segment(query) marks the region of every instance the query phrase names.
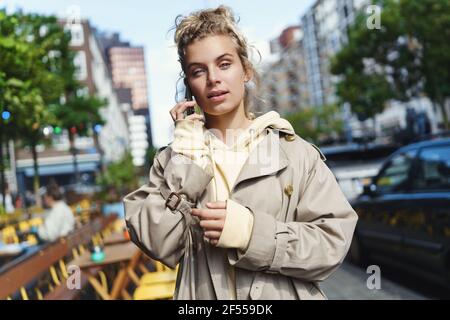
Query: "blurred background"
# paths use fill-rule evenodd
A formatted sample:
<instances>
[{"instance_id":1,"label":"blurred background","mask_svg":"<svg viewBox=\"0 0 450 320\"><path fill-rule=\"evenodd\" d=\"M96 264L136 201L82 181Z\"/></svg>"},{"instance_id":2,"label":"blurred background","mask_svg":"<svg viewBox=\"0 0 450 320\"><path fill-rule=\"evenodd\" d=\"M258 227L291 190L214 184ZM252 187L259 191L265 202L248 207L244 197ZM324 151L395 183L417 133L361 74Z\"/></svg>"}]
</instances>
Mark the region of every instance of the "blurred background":
<instances>
[{"instance_id":1,"label":"blurred background","mask_svg":"<svg viewBox=\"0 0 450 320\"><path fill-rule=\"evenodd\" d=\"M173 122L168 112L183 94L172 28L177 15L223 4L231 7L240 19L239 25L253 47L252 58L261 77L257 90L254 112L257 116L273 109L291 122L297 134L320 147L346 196L360 217L350 252L343 266L321 286L330 299L441 299L450 297L450 153L449 122L450 102L450 2L446 0L370 0L244 1L174 1L163 3L133 0L127 2L103 1L0 0L0 299L162 299L171 298L176 272L148 258L130 243L123 221L122 196L145 183L156 150L172 141ZM50 216L60 211L62 201L75 216L68 233L56 233L55 237L46 239L44 230ZM380 287L367 268L373 265L381 267ZM55 185L61 191L62 199L52 191ZM55 229L65 229L62 222Z\"/></svg>"}]
</instances>

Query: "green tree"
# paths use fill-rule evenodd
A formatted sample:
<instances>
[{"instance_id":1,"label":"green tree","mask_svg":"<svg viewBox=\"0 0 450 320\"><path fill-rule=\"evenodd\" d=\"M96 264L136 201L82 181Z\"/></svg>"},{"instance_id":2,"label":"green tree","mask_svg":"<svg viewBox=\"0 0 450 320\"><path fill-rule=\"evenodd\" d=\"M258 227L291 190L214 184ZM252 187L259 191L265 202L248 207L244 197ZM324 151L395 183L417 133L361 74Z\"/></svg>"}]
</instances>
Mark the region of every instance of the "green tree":
<instances>
[{"instance_id":1,"label":"green tree","mask_svg":"<svg viewBox=\"0 0 450 320\"><path fill-rule=\"evenodd\" d=\"M61 37L54 36L58 29L55 18L20 14L6 15L5 11L0 11L0 106L2 111L7 110L11 112L11 120L6 125L2 124L0 139L2 142L4 133L8 139L15 139L19 138L28 143L32 151L35 171L34 178L34 189L37 196L39 187L39 179L36 146L42 137L40 127L56 120L47 107L47 101L55 100L59 95L62 88L60 79L57 74L53 72L58 65L58 48L61 43ZM37 197L38 205L41 198Z\"/></svg>"},{"instance_id":2,"label":"green tree","mask_svg":"<svg viewBox=\"0 0 450 320\"><path fill-rule=\"evenodd\" d=\"M285 117L292 125L296 133L303 138L314 143L318 143L327 138L339 136L342 132L343 126L343 121L339 118L340 114L337 105L325 105L323 106L308 108L303 108L297 112L286 115Z\"/></svg>"},{"instance_id":3,"label":"green tree","mask_svg":"<svg viewBox=\"0 0 450 320\"><path fill-rule=\"evenodd\" d=\"M120 200L117 199L118 195L127 193L137 188L138 182L135 166L133 165L131 153L126 153L119 161L110 163L102 176L98 177L97 180L98 185L102 188L101 196L102 200L111 202Z\"/></svg>"},{"instance_id":4,"label":"green tree","mask_svg":"<svg viewBox=\"0 0 450 320\"><path fill-rule=\"evenodd\" d=\"M104 121L100 114L100 109L107 104L107 99L101 99L95 96L78 96L73 92L71 92L68 86L66 93L66 97L69 97L63 103L56 105L52 109L58 120L58 124L63 128L67 129L69 137L70 147L74 166L76 181L77 183L79 180L78 166L76 158L77 154L77 150L75 146L75 139L77 135L84 136L90 134L95 125L103 125ZM99 154L103 154L100 148L96 138L96 144ZM92 133L95 135L98 133L94 132Z\"/></svg>"},{"instance_id":5,"label":"green tree","mask_svg":"<svg viewBox=\"0 0 450 320\"><path fill-rule=\"evenodd\" d=\"M443 116L444 124L445 129L449 129L449 124L448 115L445 106L446 101L450 98L450 4L449 0L430 0L412 1L400 0L400 9L405 19L405 26L408 31L408 35L410 39L409 46L420 52L420 72L423 76L424 80L424 91L431 101L439 107Z\"/></svg>"},{"instance_id":6,"label":"green tree","mask_svg":"<svg viewBox=\"0 0 450 320\"><path fill-rule=\"evenodd\" d=\"M342 77L337 88L337 93L342 102L349 102L354 112L364 119L383 111L386 102L392 99L407 102L425 92L432 102L440 106L446 128L448 121L444 106L450 92L449 69L450 61L449 35L450 5L448 1L442 0L411 1L403 0L384 0L378 2L383 8L381 15L381 29L368 29L366 25L366 16L361 13L356 19L354 25L349 28L348 42L332 60L331 65L331 72Z\"/></svg>"},{"instance_id":7,"label":"green tree","mask_svg":"<svg viewBox=\"0 0 450 320\"><path fill-rule=\"evenodd\" d=\"M68 129L71 143L71 149L75 154L73 128L77 128L77 133L83 135L88 133L94 124L104 124L98 109L107 104L105 100L99 99L94 96L77 96L77 91L81 86L75 76L74 53L69 46L71 34L63 30L55 17L16 13L8 16L4 11L0 11L0 94L0 107L11 111L11 121L6 125L2 125L0 139L4 132L10 140L19 138L29 146L33 155L34 167L34 190L39 204L40 198L37 194L39 187L39 178L36 147L43 140L42 127L50 124L62 126Z\"/></svg>"}]
</instances>

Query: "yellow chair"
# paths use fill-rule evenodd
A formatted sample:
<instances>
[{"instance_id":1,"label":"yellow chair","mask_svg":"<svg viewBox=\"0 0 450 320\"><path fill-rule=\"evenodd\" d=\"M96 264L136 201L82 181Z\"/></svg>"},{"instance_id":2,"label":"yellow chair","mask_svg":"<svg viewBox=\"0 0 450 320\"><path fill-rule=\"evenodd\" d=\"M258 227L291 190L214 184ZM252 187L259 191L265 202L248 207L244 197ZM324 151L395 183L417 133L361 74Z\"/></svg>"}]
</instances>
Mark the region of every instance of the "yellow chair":
<instances>
[{"instance_id":1,"label":"yellow chair","mask_svg":"<svg viewBox=\"0 0 450 320\"><path fill-rule=\"evenodd\" d=\"M37 227L43 224L43 218L41 217L37 217L30 219L29 222L30 227Z\"/></svg>"},{"instance_id":2,"label":"yellow chair","mask_svg":"<svg viewBox=\"0 0 450 320\"><path fill-rule=\"evenodd\" d=\"M27 238L26 242L27 241L29 245L37 245L38 243L38 241L35 235L33 234L28 234L26 240Z\"/></svg>"},{"instance_id":3,"label":"yellow chair","mask_svg":"<svg viewBox=\"0 0 450 320\"><path fill-rule=\"evenodd\" d=\"M84 199L79 202L79 206L80 206L82 210L89 210L91 205L89 200L85 198L86 199Z\"/></svg>"},{"instance_id":4,"label":"yellow chair","mask_svg":"<svg viewBox=\"0 0 450 320\"><path fill-rule=\"evenodd\" d=\"M177 273L176 271L167 271L163 272L151 272L142 276L140 280L140 285L150 285L159 283L163 283L172 282L176 281Z\"/></svg>"},{"instance_id":5,"label":"yellow chair","mask_svg":"<svg viewBox=\"0 0 450 320\"><path fill-rule=\"evenodd\" d=\"M30 231L31 229L31 227L36 226L36 227L40 224L39 221L40 220L42 224L42 219L40 218L36 218L28 221L23 221L19 222L19 231L25 233ZM26 241L31 245L35 245L39 242L34 234L28 234L26 238Z\"/></svg>"},{"instance_id":6,"label":"yellow chair","mask_svg":"<svg viewBox=\"0 0 450 320\"><path fill-rule=\"evenodd\" d=\"M152 285L138 286L134 292L133 299L136 300L151 300L168 299L172 299L175 289L175 281L167 283L157 283Z\"/></svg>"},{"instance_id":7,"label":"yellow chair","mask_svg":"<svg viewBox=\"0 0 450 320\"><path fill-rule=\"evenodd\" d=\"M156 271L147 273L142 276L139 282L140 285L149 285L159 283L175 281L177 276L178 268L178 264L175 269L171 269L163 264L157 261L155 261L155 265Z\"/></svg>"},{"instance_id":8,"label":"yellow chair","mask_svg":"<svg viewBox=\"0 0 450 320\"><path fill-rule=\"evenodd\" d=\"M3 240L2 238L3 243L10 244L12 243L17 244L19 243L19 239L16 232L15 228L12 226L6 226L1 232L2 236Z\"/></svg>"},{"instance_id":9,"label":"yellow chair","mask_svg":"<svg viewBox=\"0 0 450 320\"><path fill-rule=\"evenodd\" d=\"M113 232L119 232L123 230L126 226L125 224L125 220L123 219L117 219L107 227Z\"/></svg>"},{"instance_id":10,"label":"yellow chair","mask_svg":"<svg viewBox=\"0 0 450 320\"><path fill-rule=\"evenodd\" d=\"M81 221L85 224L87 224L90 220L90 213L88 212L83 212L79 215L81 216Z\"/></svg>"},{"instance_id":11,"label":"yellow chair","mask_svg":"<svg viewBox=\"0 0 450 320\"><path fill-rule=\"evenodd\" d=\"M29 212L33 214L33 215L36 214L41 214L45 212L45 211L43 207L34 206L29 208Z\"/></svg>"},{"instance_id":12,"label":"yellow chair","mask_svg":"<svg viewBox=\"0 0 450 320\"><path fill-rule=\"evenodd\" d=\"M146 300L169 299L173 298L173 295L175 290L176 280L178 269L178 264L175 269L171 269L163 264L159 262L155 261L155 265L156 271L147 273L142 276L139 281L139 285L134 292L133 298L136 300Z\"/></svg>"},{"instance_id":13,"label":"yellow chair","mask_svg":"<svg viewBox=\"0 0 450 320\"><path fill-rule=\"evenodd\" d=\"M20 232L27 232L29 231L31 227L29 221L20 221L18 227Z\"/></svg>"}]
</instances>

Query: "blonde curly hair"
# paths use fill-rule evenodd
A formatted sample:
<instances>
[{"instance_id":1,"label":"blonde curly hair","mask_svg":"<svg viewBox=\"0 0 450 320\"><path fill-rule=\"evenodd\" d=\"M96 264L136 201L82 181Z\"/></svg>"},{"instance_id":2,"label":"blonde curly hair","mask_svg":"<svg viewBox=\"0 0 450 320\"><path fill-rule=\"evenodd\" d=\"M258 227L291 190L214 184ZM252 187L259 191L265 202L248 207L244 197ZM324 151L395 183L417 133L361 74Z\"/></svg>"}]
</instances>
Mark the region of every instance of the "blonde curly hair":
<instances>
[{"instance_id":1,"label":"blonde curly hair","mask_svg":"<svg viewBox=\"0 0 450 320\"><path fill-rule=\"evenodd\" d=\"M249 46L247 40L239 30L232 10L228 7L222 5L214 9L207 9L194 12L187 16L180 15L175 18L175 30L174 41L177 47L179 59L182 70L182 77L185 78L185 56L187 46L197 40L200 40L209 36L218 35L228 35L236 45L237 53L244 68L245 72L250 72L253 76L251 81L256 85L259 81L259 76L252 63L249 58ZM253 102L253 94L251 86L246 83L245 87L244 104L245 113L248 119L254 119L254 114L249 111L250 107Z\"/></svg>"}]
</instances>

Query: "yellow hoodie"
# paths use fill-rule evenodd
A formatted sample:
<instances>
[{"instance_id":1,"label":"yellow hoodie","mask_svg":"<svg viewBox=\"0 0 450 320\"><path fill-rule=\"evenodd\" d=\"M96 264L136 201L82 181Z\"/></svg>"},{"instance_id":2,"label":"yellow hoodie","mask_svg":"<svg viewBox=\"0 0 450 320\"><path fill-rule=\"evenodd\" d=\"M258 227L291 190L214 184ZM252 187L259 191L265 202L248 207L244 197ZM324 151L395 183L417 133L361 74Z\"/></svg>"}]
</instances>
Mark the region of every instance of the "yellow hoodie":
<instances>
[{"instance_id":1,"label":"yellow hoodie","mask_svg":"<svg viewBox=\"0 0 450 320\"><path fill-rule=\"evenodd\" d=\"M263 131L269 126L280 129L289 129L293 131L292 125L273 110L253 120L250 126L240 132L231 134L227 145L214 134L212 130L206 129L202 121L186 120L177 120L175 123L174 140L171 144L172 150L189 157L198 165L212 174L213 178L207 188L207 192L211 197L208 201L212 202L219 201L226 201L226 216L224 228L217 246L224 248L234 248L245 251L248 245L251 236L253 224L253 216L247 208L229 199L229 195L240 172L250 153L264 137ZM236 299L234 275L234 268L229 265L228 281L230 288L230 299Z\"/></svg>"}]
</instances>

